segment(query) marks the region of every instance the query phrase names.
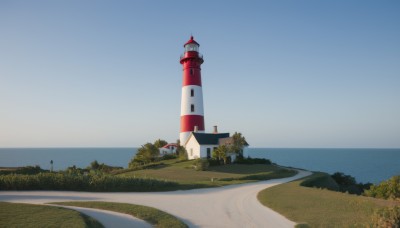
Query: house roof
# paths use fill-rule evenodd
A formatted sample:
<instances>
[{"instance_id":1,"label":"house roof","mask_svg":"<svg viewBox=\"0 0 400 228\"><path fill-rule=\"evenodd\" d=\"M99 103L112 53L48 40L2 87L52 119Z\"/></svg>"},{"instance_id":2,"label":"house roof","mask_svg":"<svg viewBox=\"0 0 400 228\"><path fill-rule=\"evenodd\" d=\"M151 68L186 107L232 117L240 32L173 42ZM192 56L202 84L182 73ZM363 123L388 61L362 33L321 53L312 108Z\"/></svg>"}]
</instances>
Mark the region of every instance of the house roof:
<instances>
[{"instance_id":1,"label":"house roof","mask_svg":"<svg viewBox=\"0 0 400 228\"><path fill-rule=\"evenodd\" d=\"M227 137L229 138L220 138L219 141L219 145L232 145L233 143L233 138L231 137Z\"/></svg>"},{"instance_id":2,"label":"house roof","mask_svg":"<svg viewBox=\"0 0 400 228\"><path fill-rule=\"evenodd\" d=\"M234 142L233 137L229 137L227 138L220 138L219 141L219 145L232 145ZM246 142L248 141L244 141L244 146L248 146L250 145Z\"/></svg>"},{"instance_id":3,"label":"house roof","mask_svg":"<svg viewBox=\"0 0 400 228\"><path fill-rule=\"evenodd\" d=\"M219 133L215 134L211 133L198 133L192 132L193 135L197 141L200 145L218 145L219 143L219 139L223 138L227 138L229 137L229 133Z\"/></svg>"},{"instance_id":4,"label":"house roof","mask_svg":"<svg viewBox=\"0 0 400 228\"><path fill-rule=\"evenodd\" d=\"M163 148L169 148L169 146L177 147L178 145L175 143L168 143L168 144L162 147Z\"/></svg>"}]
</instances>

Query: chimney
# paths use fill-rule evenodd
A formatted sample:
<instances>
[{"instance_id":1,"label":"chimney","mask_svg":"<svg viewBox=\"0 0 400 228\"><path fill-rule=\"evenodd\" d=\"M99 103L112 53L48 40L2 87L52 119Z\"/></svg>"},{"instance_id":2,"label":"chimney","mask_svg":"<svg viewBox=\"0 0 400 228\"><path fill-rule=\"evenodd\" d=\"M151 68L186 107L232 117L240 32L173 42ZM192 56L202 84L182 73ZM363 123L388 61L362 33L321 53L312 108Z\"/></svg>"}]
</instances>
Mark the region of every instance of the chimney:
<instances>
[{"instance_id":1,"label":"chimney","mask_svg":"<svg viewBox=\"0 0 400 228\"><path fill-rule=\"evenodd\" d=\"M213 134L218 134L217 126L214 126L214 130Z\"/></svg>"},{"instance_id":2,"label":"chimney","mask_svg":"<svg viewBox=\"0 0 400 228\"><path fill-rule=\"evenodd\" d=\"M198 126L194 126L194 132L198 132Z\"/></svg>"}]
</instances>

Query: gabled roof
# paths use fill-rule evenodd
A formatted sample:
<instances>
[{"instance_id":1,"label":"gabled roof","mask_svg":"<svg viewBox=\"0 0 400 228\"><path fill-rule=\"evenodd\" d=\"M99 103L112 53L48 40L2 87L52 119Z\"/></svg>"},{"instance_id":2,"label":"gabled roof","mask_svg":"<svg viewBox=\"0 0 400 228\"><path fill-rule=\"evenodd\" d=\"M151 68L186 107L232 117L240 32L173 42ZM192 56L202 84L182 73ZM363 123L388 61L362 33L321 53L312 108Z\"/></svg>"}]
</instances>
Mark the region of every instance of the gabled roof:
<instances>
[{"instance_id":1,"label":"gabled roof","mask_svg":"<svg viewBox=\"0 0 400 228\"><path fill-rule=\"evenodd\" d=\"M168 144L162 147L163 148L169 148L169 146L177 147L178 145L175 143L168 143Z\"/></svg>"},{"instance_id":2,"label":"gabled roof","mask_svg":"<svg viewBox=\"0 0 400 228\"><path fill-rule=\"evenodd\" d=\"M219 133L215 134L211 133L198 133L192 132L193 135L197 141L200 145L218 145L219 143L219 139L223 138L227 138L229 137L229 133Z\"/></svg>"}]
</instances>

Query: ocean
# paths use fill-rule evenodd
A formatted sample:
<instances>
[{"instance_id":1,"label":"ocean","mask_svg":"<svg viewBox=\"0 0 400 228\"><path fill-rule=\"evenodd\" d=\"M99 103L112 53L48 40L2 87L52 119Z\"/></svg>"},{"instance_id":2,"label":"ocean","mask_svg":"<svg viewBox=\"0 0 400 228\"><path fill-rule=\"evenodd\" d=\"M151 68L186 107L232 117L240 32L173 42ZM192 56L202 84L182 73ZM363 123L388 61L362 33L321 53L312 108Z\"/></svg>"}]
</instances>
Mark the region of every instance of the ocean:
<instances>
[{"instance_id":1,"label":"ocean","mask_svg":"<svg viewBox=\"0 0 400 228\"><path fill-rule=\"evenodd\" d=\"M272 162L282 165L301 168L316 171L323 171L331 174L335 172L341 172L355 177L357 181L365 183L367 182L378 183L395 175L400 175L400 149L309 149L303 148L299 149L291 148L250 148L249 153L251 157L269 158ZM127 168L129 162L136 152L137 148L0 148L0 167L17 167L31 165L38 165L45 169L50 169L50 161L53 160L54 170L62 170L74 165L83 168L89 166L92 161L96 160L100 163Z\"/></svg>"}]
</instances>

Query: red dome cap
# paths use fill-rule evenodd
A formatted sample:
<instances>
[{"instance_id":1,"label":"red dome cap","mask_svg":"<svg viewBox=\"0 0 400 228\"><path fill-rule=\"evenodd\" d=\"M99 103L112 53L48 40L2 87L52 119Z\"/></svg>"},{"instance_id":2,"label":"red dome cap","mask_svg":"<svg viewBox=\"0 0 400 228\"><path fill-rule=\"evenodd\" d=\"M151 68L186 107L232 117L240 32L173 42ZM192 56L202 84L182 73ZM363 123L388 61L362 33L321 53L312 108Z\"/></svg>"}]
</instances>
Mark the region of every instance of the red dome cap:
<instances>
[{"instance_id":1,"label":"red dome cap","mask_svg":"<svg viewBox=\"0 0 400 228\"><path fill-rule=\"evenodd\" d=\"M198 43L194 40L193 36L191 36L189 41L184 44L184 48L187 44L189 44L193 43L198 45L199 46L200 46L199 43Z\"/></svg>"}]
</instances>

